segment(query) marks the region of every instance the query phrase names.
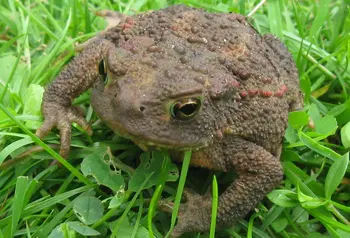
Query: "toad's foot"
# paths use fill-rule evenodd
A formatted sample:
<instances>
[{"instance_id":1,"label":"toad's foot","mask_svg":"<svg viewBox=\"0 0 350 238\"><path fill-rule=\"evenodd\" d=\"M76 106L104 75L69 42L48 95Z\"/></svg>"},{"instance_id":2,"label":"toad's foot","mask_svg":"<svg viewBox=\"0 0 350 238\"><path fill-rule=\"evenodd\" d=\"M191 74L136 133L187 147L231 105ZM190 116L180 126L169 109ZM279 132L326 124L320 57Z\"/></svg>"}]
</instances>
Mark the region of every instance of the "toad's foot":
<instances>
[{"instance_id":1,"label":"toad's foot","mask_svg":"<svg viewBox=\"0 0 350 238\"><path fill-rule=\"evenodd\" d=\"M178 221L171 235L172 238L176 238L181 236L184 232L204 231L208 230L210 226L211 214L211 206L212 200L209 192L206 195L202 196L188 189L185 189L183 194L187 203L181 204L178 216Z\"/></svg>"},{"instance_id":2,"label":"toad's foot","mask_svg":"<svg viewBox=\"0 0 350 238\"><path fill-rule=\"evenodd\" d=\"M43 107L43 112L45 119L41 127L36 131L36 135L40 138L45 137L53 128L57 128L60 133L60 142L61 140L60 154L63 158L67 158L70 150L71 134L71 123L75 122L85 130L86 130L89 135L92 135L92 131L90 126L85 119L81 114L78 108L74 107L68 107L66 108L60 105L52 103L48 103Z\"/></svg>"}]
</instances>

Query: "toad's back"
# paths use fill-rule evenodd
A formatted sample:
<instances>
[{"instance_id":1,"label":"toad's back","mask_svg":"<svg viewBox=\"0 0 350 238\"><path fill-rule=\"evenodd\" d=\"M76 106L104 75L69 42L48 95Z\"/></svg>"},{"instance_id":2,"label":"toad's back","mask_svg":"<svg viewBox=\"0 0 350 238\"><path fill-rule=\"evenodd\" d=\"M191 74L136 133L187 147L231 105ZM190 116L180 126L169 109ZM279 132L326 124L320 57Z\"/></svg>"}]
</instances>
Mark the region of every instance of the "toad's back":
<instances>
[{"instance_id":1,"label":"toad's back","mask_svg":"<svg viewBox=\"0 0 350 238\"><path fill-rule=\"evenodd\" d=\"M287 123L288 111L295 109L303 103L299 88L298 74L291 56L282 43L271 35L261 37L247 22L243 16L234 14L215 14L179 5L162 10L125 18L119 25L104 33L104 37L120 46L119 59L113 63L112 70L122 78L128 72L132 72L142 79L149 78L150 73L154 79L136 83L141 91L151 91L149 100L161 100L182 91L187 88L193 88L202 85L206 92L207 103L212 105L214 119L209 127L204 127L208 122L202 124L194 129L204 137L209 138L212 134L219 135L229 133L241 136L262 146L273 154L279 148ZM170 129L165 125L160 124L157 129L165 133ZM213 128L214 132L207 128Z\"/></svg>"}]
</instances>

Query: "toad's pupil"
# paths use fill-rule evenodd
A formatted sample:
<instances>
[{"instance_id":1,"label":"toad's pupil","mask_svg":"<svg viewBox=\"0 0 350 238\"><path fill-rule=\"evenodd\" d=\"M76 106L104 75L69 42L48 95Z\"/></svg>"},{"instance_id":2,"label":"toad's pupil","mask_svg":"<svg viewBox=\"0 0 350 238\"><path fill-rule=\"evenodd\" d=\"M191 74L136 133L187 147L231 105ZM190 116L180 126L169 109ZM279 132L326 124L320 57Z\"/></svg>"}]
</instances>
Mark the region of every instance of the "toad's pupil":
<instances>
[{"instance_id":1,"label":"toad's pupil","mask_svg":"<svg viewBox=\"0 0 350 238\"><path fill-rule=\"evenodd\" d=\"M199 110L200 106L200 102L198 99L194 99L190 98L192 99L185 99L174 104L172 108L171 107L171 111L173 118L181 120L186 120L191 118L196 115Z\"/></svg>"},{"instance_id":2,"label":"toad's pupil","mask_svg":"<svg viewBox=\"0 0 350 238\"><path fill-rule=\"evenodd\" d=\"M107 74L104 60L101 60L99 64L99 75L100 75L102 76L105 83L106 85L107 81Z\"/></svg>"},{"instance_id":3,"label":"toad's pupil","mask_svg":"<svg viewBox=\"0 0 350 238\"><path fill-rule=\"evenodd\" d=\"M195 103L188 103L190 104L186 104L182 106L180 106L179 110L184 114L188 116L189 116L194 113L197 109L197 104Z\"/></svg>"},{"instance_id":4,"label":"toad's pupil","mask_svg":"<svg viewBox=\"0 0 350 238\"><path fill-rule=\"evenodd\" d=\"M106 75L105 69L104 60L101 60L99 64L99 74L102 75Z\"/></svg>"}]
</instances>

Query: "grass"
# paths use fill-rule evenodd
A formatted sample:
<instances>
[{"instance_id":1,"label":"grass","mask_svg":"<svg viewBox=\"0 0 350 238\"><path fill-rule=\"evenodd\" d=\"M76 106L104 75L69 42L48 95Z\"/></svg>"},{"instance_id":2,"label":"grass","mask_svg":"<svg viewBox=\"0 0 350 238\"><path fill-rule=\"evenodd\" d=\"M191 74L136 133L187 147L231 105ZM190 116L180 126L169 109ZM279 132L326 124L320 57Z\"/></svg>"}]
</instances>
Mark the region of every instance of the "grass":
<instances>
[{"instance_id":1,"label":"grass","mask_svg":"<svg viewBox=\"0 0 350 238\"><path fill-rule=\"evenodd\" d=\"M28 1L0 0L0 164L0 237L79 237L93 235L123 237L148 237L151 230L155 237L164 237L173 226L186 177L187 166L183 166L177 193L179 170L169 159L166 153L143 153L130 142L115 135L98 120L89 105L89 92L80 96L75 103L85 108L87 120L92 124L94 134L91 138L74 125L72 144L72 152L68 161L63 161L55 151L59 141L57 135L52 133L42 142L32 134L41 123L40 104L44 86L52 80L75 53L73 46L91 37L107 25L104 20L94 15L97 10L114 9L129 14L162 8L175 3L181 3L220 12L233 12L248 15L260 1L190 0L177 1L153 0L115 1L80 0L64 1L53 0L45 1L36 0ZM349 1L345 0L296 1L282 0L269 0L251 14L251 21L260 33L272 33L284 41L294 58L298 67L305 103L303 111L290 113L289 126L286 132L282 157L285 177L282 183L247 217L232 228L216 231L215 237L350 237L350 191L349 187L350 109L350 68L350 24ZM211 184L214 173L189 168L186 184L203 192ZM171 200L176 199L173 217L155 207L160 197ZM23 158L15 157L29 149L37 150L36 144L44 149ZM201 234L191 233L189 237L213 237L215 220L212 224L212 232ZM215 173L219 186L229 179L228 175ZM53 158L61 162L63 167L49 166Z\"/></svg>"}]
</instances>

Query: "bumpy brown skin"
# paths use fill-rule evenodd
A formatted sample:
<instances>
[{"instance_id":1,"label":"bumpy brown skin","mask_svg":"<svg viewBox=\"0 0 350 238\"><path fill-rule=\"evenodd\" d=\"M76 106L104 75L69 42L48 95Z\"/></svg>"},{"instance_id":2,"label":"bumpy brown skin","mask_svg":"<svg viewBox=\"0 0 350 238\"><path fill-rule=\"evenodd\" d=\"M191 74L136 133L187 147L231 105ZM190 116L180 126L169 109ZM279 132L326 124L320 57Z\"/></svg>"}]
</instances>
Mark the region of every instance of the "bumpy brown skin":
<instances>
[{"instance_id":1,"label":"bumpy brown skin","mask_svg":"<svg viewBox=\"0 0 350 238\"><path fill-rule=\"evenodd\" d=\"M179 5L156 11L126 18L117 26L108 30L90 41L84 51L74 59L45 91L43 106L44 124L36 133L42 138L54 127L60 129L62 146L60 153L66 157L69 151L71 124L72 120L90 131L86 122L72 106L73 99L89 88L93 87L92 104L99 117L116 132L131 139L142 148L169 148L175 159L181 160L182 150L193 149L192 165L220 171L235 171L239 176L219 198L218 218L217 223L219 227L229 226L249 212L270 191L279 183L283 175L282 169L279 159L282 140L287 123L288 112L302 106L302 97L299 89L298 74L292 58L282 43L271 35L260 36L247 22L243 16L232 14L215 14ZM205 231L209 229L211 212L211 198L192 194L181 208L178 223L173 233L174 238L188 231ZM189 98L201 100L201 106L196 115L187 120L178 119L171 114L171 105ZM98 67L101 61L105 62L108 78L105 84L99 75Z\"/></svg>"}]
</instances>

